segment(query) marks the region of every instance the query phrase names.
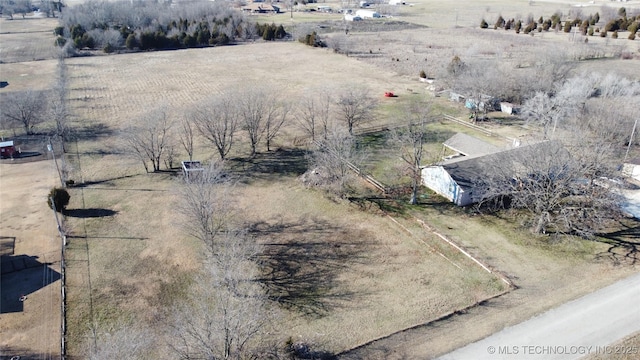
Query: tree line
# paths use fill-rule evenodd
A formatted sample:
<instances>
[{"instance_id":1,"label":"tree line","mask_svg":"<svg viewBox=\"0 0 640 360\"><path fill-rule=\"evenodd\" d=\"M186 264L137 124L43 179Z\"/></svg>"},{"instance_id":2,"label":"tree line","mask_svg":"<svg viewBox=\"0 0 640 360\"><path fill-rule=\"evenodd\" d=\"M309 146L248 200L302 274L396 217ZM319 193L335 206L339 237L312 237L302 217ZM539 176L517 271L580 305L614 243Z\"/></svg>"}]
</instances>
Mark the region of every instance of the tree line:
<instances>
[{"instance_id":1,"label":"tree line","mask_svg":"<svg viewBox=\"0 0 640 360\"><path fill-rule=\"evenodd\" d=\"M62 47L72 45L76 49L101 49L106 52L113 52L119 50L156 50L226 45L241 40L259 37L268 41L286 38L287 34L282 25L268 24L257 24L247 20L242 13L226 3L204 1L177 5L167 3L145 2L93 2L81 4L64 10L60 16L61 24L53 31L57 36L55 44Z\"/></svg>"},{"instance_id":2,"label":"tree line","mask_svg":"<svg viewBox=\"0 0 640 360\"><path fill-rule=\"evenodd\" d=\"M609 32L613 38L618 38L618 31L629 31L628 39L633 41L640 26L640 14L627 14L626 8L622 7L618 10L617 17L608 20L602 28L596 26L600 20L600 14L597 12L584 18L579 13L571 19L565 20L563 25L562 13L557 12L546 19L541 15L537 20L530 15L525 19L505 19L500 15L493 25L493 29L513 30L517 33L532 34L535 32L562 31L566 33L570 33L577 27L581 34L592 36L596 33L599 33L601 37L606 37ZM483 18L480 23L480 28L485 29L489 28L490 24Z\"/></svg>"}]
</instances>

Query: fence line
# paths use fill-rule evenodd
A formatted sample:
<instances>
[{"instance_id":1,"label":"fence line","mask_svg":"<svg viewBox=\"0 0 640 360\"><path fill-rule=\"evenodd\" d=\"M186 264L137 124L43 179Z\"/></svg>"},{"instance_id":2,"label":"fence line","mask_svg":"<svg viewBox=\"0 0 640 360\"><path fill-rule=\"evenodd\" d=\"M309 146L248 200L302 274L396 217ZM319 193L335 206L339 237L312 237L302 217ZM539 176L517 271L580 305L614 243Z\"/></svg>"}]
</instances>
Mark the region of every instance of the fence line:
<instances>
[{"instance_id":1,"label":"fence line","mask_svg":"<svg viewBox=\"0 0 640 360\"><path fill-rule=\"evenodd\" d=\"M60 280L61 278L61 306L60 345L60 360L66 360L66 273L65 250L67 243L67 238L64 229L57 211L53 197L50 199L57 227L58 234L60 235L61 241Z\"/></svg>"},{"instance_id":2,"label":"fence line","mask_svg":"<svg viewBox=\"0 0 640 360\"><path fill-rule=\"evenodd\" d=\"M442 114L443 119L459 124L480 132L488 136L501 138L507 141L512 144L514 143L515 139L498 134L490 130L475 124L455 117L447 114Z\"/></svg>"},{"instance_id":3,"label":"fence line","mask_svg":"<svg viewBox=\"0 0 640 360\"><path fill-rule=\"evenodd\" d=\"M352 163L345 159L340 158L339 154L332 150L325 147L326 150L334 157L338 159L347 165L347 167L357 174L357 175L383 193L387 192L386 186L372 177L372 176L367 174L363 172L357 167ZM318 141L314 139L313 143L320 148L324 146Z\"/></svg>"}]
</instances>

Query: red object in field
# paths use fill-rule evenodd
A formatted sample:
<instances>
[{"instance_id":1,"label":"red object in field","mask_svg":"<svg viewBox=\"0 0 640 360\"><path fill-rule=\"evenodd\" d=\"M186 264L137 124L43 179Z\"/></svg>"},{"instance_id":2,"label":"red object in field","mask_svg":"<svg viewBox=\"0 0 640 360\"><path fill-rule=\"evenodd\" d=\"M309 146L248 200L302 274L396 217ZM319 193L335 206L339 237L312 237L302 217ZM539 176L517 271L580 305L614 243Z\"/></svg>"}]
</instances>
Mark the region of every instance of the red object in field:
<instances>
[{"instance_id":1,"label":"red object in field","mask_svg":"<svg viewBox=\"0 0 640 360\"><path fill-rule=\"evenodd\" d=\"M387 97L396 97L393 92L385 92L384 96Z\"/></svg>"}]
</instances>

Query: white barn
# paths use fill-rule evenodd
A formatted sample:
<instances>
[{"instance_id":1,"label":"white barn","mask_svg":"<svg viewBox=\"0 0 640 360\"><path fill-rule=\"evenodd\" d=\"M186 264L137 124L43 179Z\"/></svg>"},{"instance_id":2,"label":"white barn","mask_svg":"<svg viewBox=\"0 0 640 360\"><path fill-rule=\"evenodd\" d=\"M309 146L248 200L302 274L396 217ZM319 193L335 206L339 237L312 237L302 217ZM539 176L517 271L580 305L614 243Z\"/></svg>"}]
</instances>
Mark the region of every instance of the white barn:
<instances>
[{"instance_id":1,"label":"white barn","mask_svg":"<svg viewBox=\"0 0 640 360\"><path fill-rule=\"evenodd\" d=\"M371 10L357 10L355 15L361 17L362 19L373 18L381 18L381 15L375 11Z\"/></svg>"}]
</instances>

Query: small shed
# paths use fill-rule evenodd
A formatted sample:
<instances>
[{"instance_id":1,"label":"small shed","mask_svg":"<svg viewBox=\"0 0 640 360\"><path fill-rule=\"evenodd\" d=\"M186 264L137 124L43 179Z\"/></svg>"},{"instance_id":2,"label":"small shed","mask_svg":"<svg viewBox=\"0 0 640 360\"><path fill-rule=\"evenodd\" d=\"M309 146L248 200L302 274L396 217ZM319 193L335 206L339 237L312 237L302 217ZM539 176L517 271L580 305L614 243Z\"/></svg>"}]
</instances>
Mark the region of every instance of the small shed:
<instances>
[{"instance_id":1,"label":"small shed","mask_svg":"<svg viewBox=\"0 0 640 360\"><path fill-rule=\"evenodd\" d=\"M188 179L192 178L195 176L199 176L204 170L200 161L182 161L181 163L182 165L183 175Z\"/></svg>"},{"instance_id":2,"label":"small shed","mask_svg":"<svg viewBox=\"0 0 640 360\"><path fill-rule=\"evenodd\" d=\"M4 142L0 142L0 158L13 158L17 152L14 143L14 141L2 141Z\"/></svg>"},{"instance_id":3,"label":"small shed","mask_svg":"<svg viewBox=\"0 0 640 360\"><path fill-rule=\"evenodd\" d=\"M634 159L627 160L623 165L622 169L622 173L623 175L640 181L640 158L632 158Z\"/></svg>"},{"instance_id":4,"label":"small shed","mask_svg":"<svg viewBox=\"0 0 640 360\"><path fill-rule=\"evenodd\" d=\"M454 102L461 102L465 101L465 96L464 96L461 94L451 91L449 95L450 100Z\"/></svg>"},{"instance_id":5,"label":"small shed","mask_svg":"<svg viewBox=\"0 0 640 360\"><path fill-rule=\"evenodd\" d=\"M511 115L519 113L520 107L517 105L507 102L500 102L500 108L501 112Z\"/></svg>"}]
</instances>

